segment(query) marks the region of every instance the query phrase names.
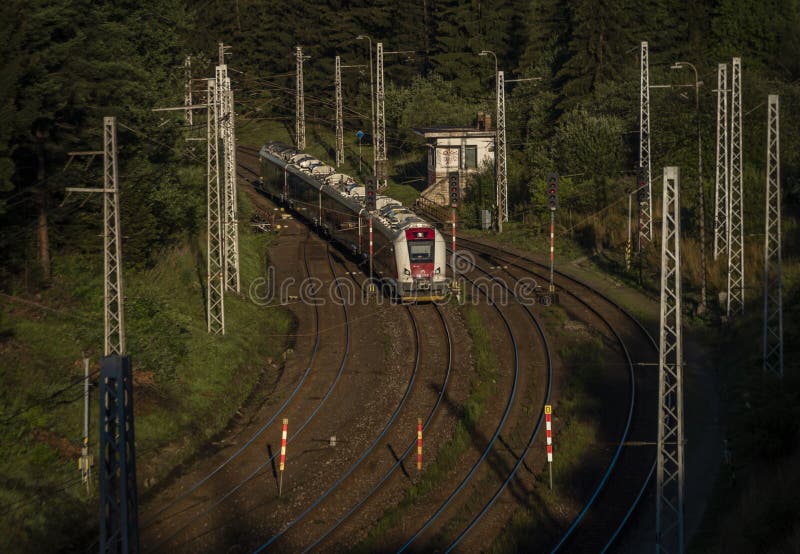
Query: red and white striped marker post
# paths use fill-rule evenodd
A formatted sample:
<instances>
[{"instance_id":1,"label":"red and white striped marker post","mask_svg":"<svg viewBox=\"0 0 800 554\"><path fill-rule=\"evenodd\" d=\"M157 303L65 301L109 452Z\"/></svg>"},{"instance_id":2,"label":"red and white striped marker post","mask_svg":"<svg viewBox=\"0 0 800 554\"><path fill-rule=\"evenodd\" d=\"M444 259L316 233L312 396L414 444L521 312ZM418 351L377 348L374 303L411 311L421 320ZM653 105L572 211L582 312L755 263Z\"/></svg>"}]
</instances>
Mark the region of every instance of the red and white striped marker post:
<instances>
[{"instance_id":1,"label":"red and white striped marker post","mask_svg":"<svg viewBox=\"0 0 800 554\"><path fill-rule=\"evenodd\" d=\"M550 487L551 491L553 487L553 478L552 467L553 457L552 434L551 417L552 409L552 405L545 405L544 409L546 426L547 459L549 468Z\"/></svg>"},{"instance_id":2,"label":"red and white striped marker post","mask_svg":"<svg viewBox=\"0 0 800 554\"><path fill-rule=\"evenodd\" d=\"M422 423L422 419L418 417L417 436L417 470L421 472L422 466L422 447L423 443L422 430L423 428Z\"/></svg>"},{"instance_id":3,"label":"red and white striped marker post","mask_svg":"<svg viewBox=\"0 0 800 554\"><path fill-rule=\"evenodd\" d=\"M288 419L283 418L281 442L280 457L279 469L280 473L279 488L279 497L281 496L282 490L282 484L284 471L285 467L286 451L288 428Z\"/></svg>"}]
</instances>

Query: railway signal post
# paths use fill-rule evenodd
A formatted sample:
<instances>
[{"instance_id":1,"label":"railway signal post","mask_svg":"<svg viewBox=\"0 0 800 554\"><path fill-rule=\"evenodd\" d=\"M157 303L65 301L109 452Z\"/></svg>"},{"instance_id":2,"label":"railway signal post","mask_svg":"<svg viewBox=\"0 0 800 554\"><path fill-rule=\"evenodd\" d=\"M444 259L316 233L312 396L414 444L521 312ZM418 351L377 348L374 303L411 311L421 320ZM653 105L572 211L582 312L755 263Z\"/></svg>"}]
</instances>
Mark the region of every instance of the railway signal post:
<instances>
[{"instance_id":1,"label":"railway signal post","mask_svg":"<svg viewBox=\"0 0 800 554\"><path fill-rule=\"evenodd\" d=\"M375 176L370 176L365 179L365 208L368 212L369 252L369 276L368 293L376 292L373 280L373 221L373 213L377 207L377 185Z\"/></svg>"},{"instance_id":2,"label":"railway signal post","mask_svg":"<svg viewBox=\"0 0 800 554\"><path fill-rule=\"evenodd\" d=\"M557 174L552 173L547 176L548 195L547 204L550 213L550 272L549 291L551 294L555 292L554 281L554 224L555 212L558 206L558 188L559 178Z\"/></svg>"},{"instance_id":3,"label":"railway signal post","mask_svg":"<svg viewBox=\"0 0 800 554\"><path fill-rule=\"evenodd\" d=\"M628 206L627 229L627 238L625 252L625 268L626 272L630 271L631 262L632 242L632 195L628 193Z\"/></svg>"},{"instance_id":4,"label":"railway signal post","mask_svg":"<svg viewBox=\"0 0 800 554\"><path fill-rule=\"evenodd\" d=\"M552 466L553 458L552 435L552 425L551 421L552 413L552 405L545 405L544 409L546 426L547 459L549 471L549 478L550 490L553 490L553 475Z\"/></svg>"},{"instance_id":5,"label":"railway signal post","mask_svg":"<svg viewBox=\"0 0 800 554\"><path fill-rule=\"evenodd\" d=\"M460 194L459 193L459 172L451 172L448 174L449 188L449 192L451 212L452 244L453 255L455 256L456 250L456 212L458 207Z\"/></svg>"}]
</instances>

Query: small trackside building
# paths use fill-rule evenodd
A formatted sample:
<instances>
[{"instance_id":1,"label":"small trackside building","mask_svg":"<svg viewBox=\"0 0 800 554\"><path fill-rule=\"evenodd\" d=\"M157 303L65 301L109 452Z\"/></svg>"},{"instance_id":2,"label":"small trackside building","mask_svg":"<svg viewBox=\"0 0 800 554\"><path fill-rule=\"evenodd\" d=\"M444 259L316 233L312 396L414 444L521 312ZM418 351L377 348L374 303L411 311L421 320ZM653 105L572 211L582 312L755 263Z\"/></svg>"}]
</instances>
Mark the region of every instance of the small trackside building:
<instances>
[{"instance_id":1,"label":"small trackside building","mask_svg":"<svg viewBox=\"0 0 800 554\"><path fill-rule=\"evenodd\" d=\"M492 127L491 116L479 112L476 127L437 127L415 128L414 132L426 139L428 152L427 175L427 187L422 195L439 204L446 204L447 179L450 172L459 172L462 194L465 185L471 175L477 173L485 163L494 164L495 131Z\"/></svg>"}]
</instances>

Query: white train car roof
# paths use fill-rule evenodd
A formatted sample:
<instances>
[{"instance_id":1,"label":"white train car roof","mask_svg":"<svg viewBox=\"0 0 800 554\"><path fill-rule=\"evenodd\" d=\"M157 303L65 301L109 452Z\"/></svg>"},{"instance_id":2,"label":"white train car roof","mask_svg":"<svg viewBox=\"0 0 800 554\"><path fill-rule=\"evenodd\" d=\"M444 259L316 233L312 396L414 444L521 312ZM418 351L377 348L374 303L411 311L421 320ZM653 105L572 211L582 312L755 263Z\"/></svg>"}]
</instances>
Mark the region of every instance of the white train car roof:
<instances>
[{"instance_id":1,"label":"white train car roof","mask_svg":"<svg viewBox=\"0 0 800 554\"><path fill-rule=\"evenodd\" d=\"M264 144L260 152L261 155L272 159L291 173L304 178L306 182L326 195L337 198L339 202L345 205L355 214L360 213L364 208L365 187L359 184L349 175L336 172L334 168L303 152L299 152L296 148L275 142ZM376 201L377 210L373 215L373 223L387 235L395 238L408 228L434 227L431 223L425 220L393 198L378 194Z\"/></svg>"}]
</instances>

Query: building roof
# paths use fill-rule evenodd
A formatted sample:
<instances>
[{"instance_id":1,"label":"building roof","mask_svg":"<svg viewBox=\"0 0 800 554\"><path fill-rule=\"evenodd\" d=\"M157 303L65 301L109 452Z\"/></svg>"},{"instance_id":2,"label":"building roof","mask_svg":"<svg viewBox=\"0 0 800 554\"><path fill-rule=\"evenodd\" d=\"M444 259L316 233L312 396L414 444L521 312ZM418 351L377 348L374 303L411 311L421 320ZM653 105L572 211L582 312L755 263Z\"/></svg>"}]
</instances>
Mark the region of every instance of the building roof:
<instances>
[{"instance_id":1,"label":"building roof","mask_svg":"<svg viewBox=\"0 0 800 554\"><path fill-rule=\"evenodd\" d=\"M462 137L485 138L491 138L495 137L495 130L483 130L472 127L457 127L439 126L437 127L415 128L412 130L417 134L426 138L443 138Z\"/></svg>"}]
</instances>

